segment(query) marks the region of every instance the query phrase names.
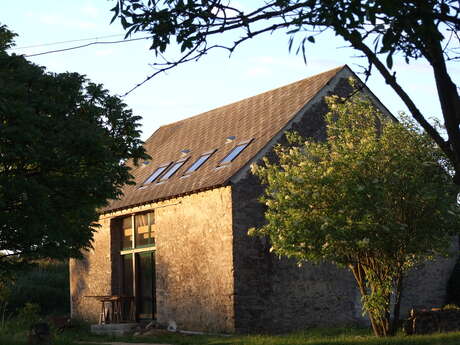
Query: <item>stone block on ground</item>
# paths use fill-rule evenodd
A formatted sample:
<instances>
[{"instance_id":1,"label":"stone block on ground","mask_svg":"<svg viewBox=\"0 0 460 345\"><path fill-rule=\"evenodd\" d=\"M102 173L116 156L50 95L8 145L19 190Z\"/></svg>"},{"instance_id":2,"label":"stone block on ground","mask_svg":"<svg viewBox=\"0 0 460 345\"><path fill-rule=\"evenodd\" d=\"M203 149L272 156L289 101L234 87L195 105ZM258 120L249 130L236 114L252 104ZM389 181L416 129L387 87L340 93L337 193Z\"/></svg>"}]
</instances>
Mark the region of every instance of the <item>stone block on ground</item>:
<instances>
[{"instance_id":1,"label":"stone block on ground","mask_svg":"<svg viewBox=\"0 0 460 345\"><path fill-rule=\"evenodd\" d=\"M460 309L446 309L434 308L429 310L425 309L418 310L412 309L409 317L406 321L405 319L404 328L405 333L409 335L416 334L428 334L438 332L443 332L460 331Z\"/></svg>"}]
</instances>

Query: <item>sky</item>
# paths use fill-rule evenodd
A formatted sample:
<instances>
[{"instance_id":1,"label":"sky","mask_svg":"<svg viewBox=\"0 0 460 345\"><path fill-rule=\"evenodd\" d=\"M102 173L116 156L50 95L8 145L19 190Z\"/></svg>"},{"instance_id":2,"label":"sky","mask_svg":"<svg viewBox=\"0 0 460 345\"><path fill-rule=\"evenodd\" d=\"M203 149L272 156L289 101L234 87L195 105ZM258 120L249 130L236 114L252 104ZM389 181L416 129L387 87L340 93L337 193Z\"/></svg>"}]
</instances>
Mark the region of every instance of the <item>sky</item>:
<instances>
[{"instance_id":1,"label":"sky","mask_svg":"<svg viewBox=\"0 0 460 345\"><path fill-rule=\"evenodd\" d=\"M147 139L159 126L186 118L328 70L347 63L358 74L367 61L359 56L342 41L327 31L316 38L316 43L307 46L307 63L298 55L288 49L288 36L283 32L276 32L247 41L230 56L224 51L214 50L198 61L178 66L164 74L159 75L124 98L125 103L138 115L142 117L142 138ZM115 0L39 0L9 1L3 0L0 4L0 22L19 35L16 39L16 47L9 52L28 55L91 43L122 40L124 35L121 25L117 22L110 24L112 14L110 10L115 4ZM117 44L96 44L84 48L32 57L28 60L45 67L51 72L77 72L85 75L93 82L100 83L113 94L122 95L154 71L151 65L156 56L149 49L148 39ZM426 116L439 118L441 113L430 66L421 60L407 64L399 59L394 62L398 80ZM407 109L376 72L368 81L369 87L394 115ZM448 69L456 84L460 85L460 66L451 63ZM51 44L64 41L73 41L65 43ZM135 37L145 37L141 34Z\"/></svg>"}]
</instances>

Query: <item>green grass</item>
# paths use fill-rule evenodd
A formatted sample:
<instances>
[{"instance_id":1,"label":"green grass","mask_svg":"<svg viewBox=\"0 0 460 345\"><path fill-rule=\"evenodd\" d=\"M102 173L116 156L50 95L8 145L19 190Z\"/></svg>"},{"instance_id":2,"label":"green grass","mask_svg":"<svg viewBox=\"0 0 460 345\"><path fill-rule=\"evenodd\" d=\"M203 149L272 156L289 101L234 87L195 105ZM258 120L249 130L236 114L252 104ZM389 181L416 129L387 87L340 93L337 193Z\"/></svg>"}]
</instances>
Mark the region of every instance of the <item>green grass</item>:
<instances>
[{"instance_id":1,"label":"green grass","mask_svg":"<svg viewBox=\"0 0 460 345\"><path fill-rule=\"evenodd\" d=\"M328 329L317 328L300 332L283 335L248 335L226 336L200 335L187 335L176 333L161 334L157 336L141 337L104 337L91 335L85 331L68 331L54 338L53 345L75 345L81 341L108 343L113 341L135 343L156 343L180 345L343 345L440 345L460 345L460 332L419 336L407 336L401 335L391 338L382 339L373 337L367 329L340 328ZM0 333L0 345L22 345L27 344L26 334L10 334Z\"/></svg>"}]
</instances>

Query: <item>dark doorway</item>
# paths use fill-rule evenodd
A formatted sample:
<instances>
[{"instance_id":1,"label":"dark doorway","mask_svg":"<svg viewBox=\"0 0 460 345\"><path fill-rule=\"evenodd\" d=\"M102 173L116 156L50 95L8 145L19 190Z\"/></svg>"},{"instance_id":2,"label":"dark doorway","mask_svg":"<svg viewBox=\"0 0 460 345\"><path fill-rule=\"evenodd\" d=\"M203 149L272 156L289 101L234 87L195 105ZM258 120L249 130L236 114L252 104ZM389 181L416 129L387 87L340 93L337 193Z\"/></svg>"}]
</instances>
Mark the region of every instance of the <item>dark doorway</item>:
<instances>
[{"instance_id":1,"label":"dark doorway","mask_svg":"<svg viewBox=\"0 0 460 345\"><path fill-rule=\"evenodd\" d=\"M136 293L137 315L139 319L154 319L155 303L155 251L150 251L137 254L136 263Z\"/></svg>"},{"instance_id":2,"label":"dark doorway","mask_svg":"<svg viewBox=\"0 0 460 345\"><path fill-rule=\"evenodd\" d=\"M137 319L154 319L155 317L156 304L155 277L155 251L146 251L139 253L122 255L123 269L123 295L128 296L134 296L134 299ZM128 305L126 310L129 310Z\"/></svg>"}]
</instances>

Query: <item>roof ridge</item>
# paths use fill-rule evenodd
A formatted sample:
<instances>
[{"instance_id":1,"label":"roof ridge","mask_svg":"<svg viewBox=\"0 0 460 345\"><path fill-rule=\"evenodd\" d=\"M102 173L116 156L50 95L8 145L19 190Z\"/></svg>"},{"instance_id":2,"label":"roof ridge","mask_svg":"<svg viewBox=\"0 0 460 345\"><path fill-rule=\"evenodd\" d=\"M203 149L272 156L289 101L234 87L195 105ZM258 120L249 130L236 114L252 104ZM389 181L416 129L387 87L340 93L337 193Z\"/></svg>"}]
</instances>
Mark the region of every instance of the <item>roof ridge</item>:
<instances>
[{"instance_id":1,"label":"roof ridge","mask_svg":"<svg viewBox=\"0 0 460 345\"><path fill-rule=\"evenodd\" d=\"M157 130L162 128L166 128L175 125L179 123L184 122L217 110L222 109L253 98L261 96L268 93L272 93L280 89L288 88L293 85L310 79L319 77L325 74L331 73L336 70L336 74L344 68L349 67L345 64L340 66L339 66L321 73L317 74L292 82L288 84L277 87L254 95L232 102L222 106L217 107L201 113L193 115L183 119L160 126ZM147 142L150 138L149 138L144 142Z\"/></svg>"}]
</instances>

